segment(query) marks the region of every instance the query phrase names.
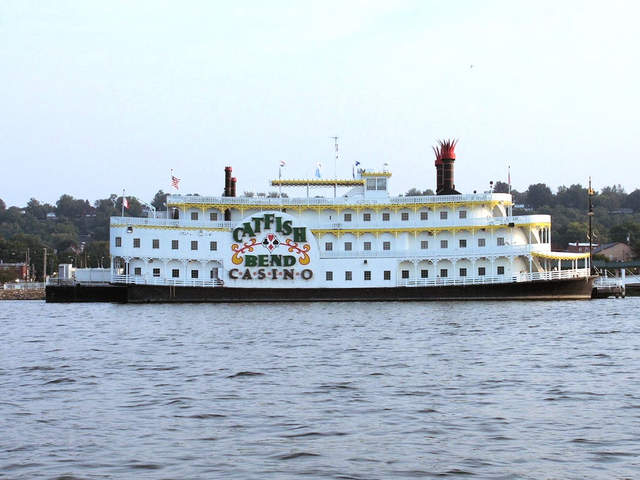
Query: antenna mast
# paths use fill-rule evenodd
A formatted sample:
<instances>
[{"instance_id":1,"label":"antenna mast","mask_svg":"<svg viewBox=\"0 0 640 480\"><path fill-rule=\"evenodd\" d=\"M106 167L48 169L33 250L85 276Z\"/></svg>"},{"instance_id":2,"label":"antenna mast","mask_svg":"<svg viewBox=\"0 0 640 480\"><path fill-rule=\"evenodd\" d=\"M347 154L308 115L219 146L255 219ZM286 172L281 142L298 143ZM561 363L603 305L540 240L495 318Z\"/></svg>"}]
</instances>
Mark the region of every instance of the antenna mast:
<instances>
[{"instance_id":1,"label":"antenna mast","mask_svg":"<svg viewBox=\"0 0 640 480\"><path fill-rule=\"evenodd\" d=\"M588 215L589 223L588 227L589 231L588 230L589 242L589 260L590 274L593 274L592 257L592 250L593 244L592 237L593 239L592 230L592 219L594 214L593 211L592 198L595 192L592 190L591 177L589 177L588 197L589 205Z\"/></svg>"},{"instance_id":2,"label":"antenna mast","mask_svg":"<svg viewBox=\"0 0 640 480\"><path fill-rule=\"evenodd\" d=\"M335 148L334 170L334 179L337 179L337 164L339 153L338 141L339 137L337 136L333 136L329 138L331 138L334 140Z\"/></svg>"}]
</instances>

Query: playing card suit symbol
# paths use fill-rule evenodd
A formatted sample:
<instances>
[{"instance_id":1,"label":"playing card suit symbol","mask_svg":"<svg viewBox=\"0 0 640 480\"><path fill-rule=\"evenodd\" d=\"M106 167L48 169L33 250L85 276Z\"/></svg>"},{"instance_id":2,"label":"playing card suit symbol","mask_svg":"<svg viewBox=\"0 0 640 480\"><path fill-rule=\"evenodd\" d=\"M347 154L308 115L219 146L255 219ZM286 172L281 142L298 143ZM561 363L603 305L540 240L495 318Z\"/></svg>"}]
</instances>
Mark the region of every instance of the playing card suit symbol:
<instances>
[{"instance_id":1,"label":"playing card suit symbol","mask_svg":"<svg viewBox=\"0 0 640 480\"><path fill-rule=\"evenodd\" d=\"M273 234L267 234L263 240L262 243L265 248L270 252L274 250L278 247L280 243L276 236Z\"/></svg>"}]
</instances>

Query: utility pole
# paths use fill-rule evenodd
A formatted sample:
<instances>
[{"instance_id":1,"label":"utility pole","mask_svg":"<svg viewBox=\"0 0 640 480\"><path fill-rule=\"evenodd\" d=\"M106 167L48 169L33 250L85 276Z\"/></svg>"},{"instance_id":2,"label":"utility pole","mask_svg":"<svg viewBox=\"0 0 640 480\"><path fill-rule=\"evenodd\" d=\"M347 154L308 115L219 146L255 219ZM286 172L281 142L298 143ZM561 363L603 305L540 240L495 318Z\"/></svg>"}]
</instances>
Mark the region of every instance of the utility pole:
<instances>
[{"instance_id":1,"label":"utility pole","mask_svg":"<svg viewBox=\"0 0 640 480\"><path fill-rule=\"evenodd\" d=\"M46 283L47 269L47 250L48 249L44 248L43 263L43 282Z\"/></svg>"},{"instance_id":2,"label":"utility pole","mask_svg":"<svg viewBox=\"0 0 640 480\"><path fill-rule=\"evenodd\" d=\"M589 205L588 216L589 223L588 225L589 233L588 231L589 241L589 256L590 274L593 274L592 256L593 240L592 242L593 237L592 226L592 219L594 214L593 211L592 198L595 192L592 190L591 177L589 177L588 198Z\"/></svg>"}]
</instances>

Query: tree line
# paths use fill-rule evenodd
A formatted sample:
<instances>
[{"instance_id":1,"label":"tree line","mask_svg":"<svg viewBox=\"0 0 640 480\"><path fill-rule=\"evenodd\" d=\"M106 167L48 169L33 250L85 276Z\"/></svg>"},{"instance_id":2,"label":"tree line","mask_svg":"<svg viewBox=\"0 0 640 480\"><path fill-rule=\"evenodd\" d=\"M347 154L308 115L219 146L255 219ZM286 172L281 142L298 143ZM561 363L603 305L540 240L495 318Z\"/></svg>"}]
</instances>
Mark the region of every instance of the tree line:
<instances>
[{"instance_id":1,"label":"tree line","mask_svg":"<svg viewBox=\"0 0 640 480\"><path fill-rule=\"evenodd\" d=\"M122 197L115 194L91 202L85 199L78 199L63 193L54 205L41 202L33 198L23 207L15 206L7 207L0 198L0 261L7 263L24 262L28 256L35 279L42 279L44 268L44 251L47 250L47 273L55 271L59 263L71 263L79 267L107 267L109 263L109 220L111 216L120 216L122 209ZM512 190L514 202L514 215L543 214L552 214L552 242L555 249L564 250L569 242L587 242L588 202L587 188L579 184L559 187L554 193L545 183L532 184L523 192ZM629 243L636 253L640 253L640 188L628 193L619 185L601 188L593 197L594 213L594 243L622 242ZM166 193L160 189L148 203L140 200L134 196L127 196L129 204L124 216L143 217L149 204L159 211L166 210ZM405 195L433 195L432 189L411 188ZM508 193L508 185L498 180L493 187L493 192ZM271 191L264 196L272 196Z\"/></svg>"}]
</instances>

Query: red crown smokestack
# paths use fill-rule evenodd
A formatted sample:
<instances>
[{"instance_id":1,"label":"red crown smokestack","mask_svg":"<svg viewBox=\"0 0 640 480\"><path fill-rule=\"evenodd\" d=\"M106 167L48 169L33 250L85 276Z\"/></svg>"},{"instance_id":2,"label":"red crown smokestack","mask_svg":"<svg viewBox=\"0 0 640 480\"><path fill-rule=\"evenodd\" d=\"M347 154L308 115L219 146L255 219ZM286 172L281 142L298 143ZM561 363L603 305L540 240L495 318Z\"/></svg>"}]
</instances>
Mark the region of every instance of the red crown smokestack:
<instances>
[{"instance_id":1,"label":"red crown smokestack","mask_svg":"<svg viewBox=\"0 0 640 480\"><path fill-rule=\"evenodd\" d=\"M236 177L232 177L231 179L230 196L232 197L236 197L236 184L237 180Z\"/></svg>"},{"instance_id":2,"label":"red crown smokestack","mask_svg":"<svg viewBox=\"0 0 640 480\"><path fill-rule=\"evenodd\" d=\"M225 167L225 179L224 194L223 196L227 197L231 196L231 181L232 169L230 166L226 166L228 167Z\"/></svg>"},{"instance_id":3,"label":"red crown smokestack","mask_svg":"<svg viewBox=\"0 0 640 480\"><path fill-rule=\"evenodd\" d=\"M455 147L458 141L452 139L450 140L440 140L438 143L439 145L433 148L436 158L435 163L437 175L436 195L456 195L461 193L455 190L454 177Z\"/></svg>"}]
</instances>

